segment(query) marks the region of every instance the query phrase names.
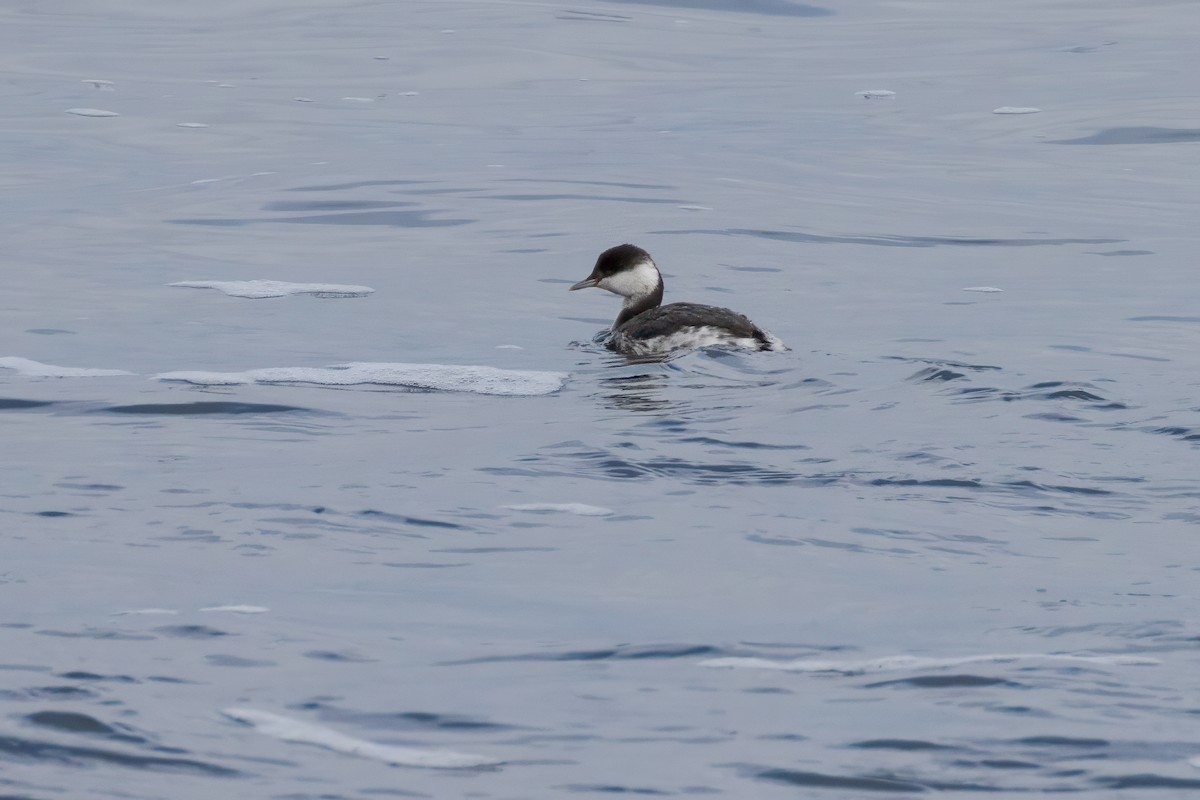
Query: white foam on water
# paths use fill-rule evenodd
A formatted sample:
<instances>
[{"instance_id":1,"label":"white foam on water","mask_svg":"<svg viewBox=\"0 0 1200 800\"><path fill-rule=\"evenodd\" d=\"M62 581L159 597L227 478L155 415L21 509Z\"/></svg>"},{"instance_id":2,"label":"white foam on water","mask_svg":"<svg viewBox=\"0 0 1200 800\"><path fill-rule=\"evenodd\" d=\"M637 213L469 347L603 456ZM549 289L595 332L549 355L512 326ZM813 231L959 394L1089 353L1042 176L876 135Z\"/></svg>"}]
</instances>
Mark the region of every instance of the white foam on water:
<instances>
[{"instance_id":1,"label":"white foam on water","mask_svg":"<svg viewBox=\"0 0 1200 800\"><path fill-rule=\"evenodd\" d=\"M441 749L423 749L381 744L349 736L326 727L271 713L247 708L229 708L221 712L236 721L251 725L259 732L289 742L314 745L345 754L381 761L391 765L446 769L464 769L497 766L505 762L494 758Z\"/></svg>"},{"instance_id":2,"label":"white foam on water","mask_svg":"<svg viewBox=\"0 0 1200 800\"><path fill-rule=\"evenodd\" d=\"M1043 110L1035 107L1016 107L1004 106L995 109L990 113L1004 115L1017 115L1039 113Z\"/></svg>"},{"instance_id":3,"label":"white foam on water","mask_svg":"<svg viewBox=\"0 0 1200 800\"><path fill-rule=\"evenodd\" d=\"M203 607L198 610L202 612L223 612L243 614L257 614L268 613L270 609L266 607L249 605L225 605L221 606Z\"/></svg>"},{"instance_id":4,"label":"white foam on water","mask_svg":"<svg viewBox=\"0 0 1200 800\"><path fill-rule=\"evenodd\" d=\"M961 290L963 291L985 293L1000 293L1005 290L996 287L986 286L974 286L972 287L965 287Z\"/></svg>"},{"instance_id":5,"label":"white foam on water","mask_svg":"<svg viewBox=\"0 0 1200 800\"><path fill-rule=\"evenodd\" d=\"M340 98L345 101L364 103L374 103L376 98L351 96Z\"/></svg>"},{"instance_id":6,"label":"white foam on water","mask_svg":"<svg viewBox=\"0 0 1200 800\"><path fill-rule=\"evenodd\" d=\"M251 280L247 281L184 281L168 284L168 286L187 288L209 288L218 290L230 296L252 299L261 299L303 294L324 298L343 298L368 296L376 291L372 288L364 286L311 283L297 283L268 280Z\"/></svg>"},{"instance_id":7,"label":"white foam on water","mask_svg":"<svg viewBox=\"0 0 1200 800\"><path fill-rule=\"evenodd\" d=\"M531 503L502 506L506 509L536 513L566 513L584 516L605 516L613 514L613 510L602 507L579 503Z\"/></svg>"},{"instance_id":8,"label":"white foam on water","mask_svg":"<svg viewBox=\"0 0 1200 800\"><path fill-rule=\"evenodd\" d=\"M896 94L894 91L882 89L873 89L856 92L855 95L866 99L894 98Z\"/></svg>"},{"instance_id":9,"label":"white foam on water","mask_svg":"<svg viewBox=\"0 0 1200 800\"><path fill-rule=\"evenodd\" d=\"M1108 665L1137 666L1157 665L1162 663L1156 659L1136 656L1098 656L1063 654L1023 653L1019 654L991 654L945 658L934 658L899 655L863 660L832 660L798 659L785 661L761 658L731 657L711 659L700 662L700 666L716 668L750 668L809 673L828 673L857 674L952 667L975 663L1010 663L1022 661L1054 661Z\"/></svg>"},{"instance_id":10,"label":"white foam on water","mask_svg":"<svg viewBox=\"0 0 1200 800\"><path fill-rule=\"evenodd\" d=\"M88 117L119 117L119 113L107 110L91 108L70 108L64 113Z\"/></svg>"},{"instance_id":11,"label":"white foam on water","mask_svg":"<svg viewBox=\"0 0 1200 800\"><path fill-rule=\"evenodd\" d=\"M325 367L299 367L267 368L236 373L181 371L163 373L153 376L157 380L179 382L205 386L251 384L308 384L330 386L369 385L395 386L428 391L451 391L491 395L524 396L548 395L562 388L568 377L565 373L511 370L482 366L393 363L350 363Z\"/></svg>"},{"instance_id":12,"label":"white foam on water","mask_svg":"<svg viewBox=\"0 0 1200 800\"><path fill-rule=\"evenodd\" d=\"M66 367L47 364L20 357L0 357L0 368L13 370L22 375L30 377L49 377L56 378L79 377L106 377L134 375L134 373L122 370L73 367Z\"/></svg>"},{"instance_id":13,"label":"white foam on water","mask_svg":"<svg viewBox=\"0 0 1200 800\"><path fill-rule=\"evenodd\" d=\"M1200 756L1197 756L1189 759L1188 763L1192 766L1200 769Z\"/></svg>"},{"instance_id":14,"label":"white foam on water","mask_svg":"<svg viewBox=\"0 0 1200 800\"><path fill-rule=\"evenodd\" d=\"M176 127L191 128L206 128L210 126L204 123L192 122L182 122L180 123L176 123Z\"/></svg>"}]
</instances>

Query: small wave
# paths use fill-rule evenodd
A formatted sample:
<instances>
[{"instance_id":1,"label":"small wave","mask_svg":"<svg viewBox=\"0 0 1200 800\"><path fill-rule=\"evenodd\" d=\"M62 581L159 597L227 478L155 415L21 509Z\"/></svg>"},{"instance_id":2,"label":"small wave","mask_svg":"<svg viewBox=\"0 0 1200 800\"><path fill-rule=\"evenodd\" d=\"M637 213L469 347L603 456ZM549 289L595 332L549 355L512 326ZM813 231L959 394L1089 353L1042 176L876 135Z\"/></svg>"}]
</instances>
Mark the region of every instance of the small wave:
<instances>
[{"instance_id":1,"label":"small wave","mask_svg":"<svg viewBox=\"0 0 1200 800\"><path fill-rule=\"evenodd\" d=\"M61 733L91 735L110 738L116 741L123 741L140 744L145 742L144 738L127 732L127 726L123 726L119 729L87 714L77 712L48 710L34 712L25 716L24 720L30 724Z\"/></svg>"},{"instance_id":2,"label":"small wave","mask_svg":"<svg viewBox=\"0 0 1200 800\"><path fill-rule=\"evenodd\" d=\"M611 509L580 503L526 503L528 504L507 505L502 508L533 513L566 513L583 516L606 516L615 513Z\"/></svg>"},{"instance_id":3,"label":"small wave","mask_svg":"<svg viewBox=\"0 0 1200 800\"><path fill-rule=\"evenodd\" d=\"M142 404L105 407L99 410L104 412L139 415L179 415L183 416L221 414L251 414L301 412L309 412L313 410L295 406L217 401L206 402Z\"/></svg>"},{"instance_id":4,"label":"small wave","mask_svg":"<svg viewBox=\"0 0 1200 800\"><path fill-rule=\"evenodd\" d=\"M1174 777L1149 773L1142 773L1129 775L1110 776L1095 778L1095 782L1109 789L1179 789L1200 790L1200 780Z\"/></svg>"},{"instance_id":5,"label":"small wave","mask_svg":"<svg viewBox=\"0 0 1200 800\"><path fill-rule=\"evenodd\" d=\"M221 712L232 719L253 726L258 732L289 742L315 745L337 752L385 762L391 765L446 769L464 769L497 766L505 762L494 758L440 749L423 749L381 744L349 736L325 727L268 712L245 708L230 708Z\"/></svg>"},{"instance_id":6,"label":"small wave","mask_svg":"<svg viewBox=\"0 0 1200 800\"><path fill-rule=\"evenodd\" d=\"M51 377L55 378L78 377L101 377L124 376L135 374L124 370L71 367L66 367L47 364L20 357L1 357L0 362L0 367L16 371L19 374L31 377Z\"/></svg>"},{"instance_id":7,"label":"small wave","mask_svg":"<svg viewBox=\"0 0 1200 800\"><path fill-rule=\"evenodd\" d=\"M523 462L532 462L532 466L484 467L483 471L496 474L531 477L566 476L608 480L647 480L655 478L666 478L701 485L825 485L835 480L825 476L807 476L787 469L759 465L743 461L735 461L720 463L703 463L680 458L656 457L643 461L620 458L605 450L579 449L565 453L555 453L549 459L540 456L522 459Z\"/></svg>"},{"instance_id":8,"label":"small wave","mask_svg":"<svg viewBox=\"0 0 1200 800\"><path fill-rule=\"evenodd\" d=\"M305 294L321 298L341 298L364 297L374 293L374 288L364 286L312 283L297 283L258 279L245 281L184 281L171 283L167 286L186 288L208 288L217 290L230 296L251 299L263 299Z\"/></svg>"},{"instance_id":9,"label":"small wave","mask_svg":"<svg viewBox=\"0 0 1200 800\"><path fill-rule=\"evenodd\" d=\"M838 789L845 789L861 791L921 793L926 791L927 786L919 783L887 777L877 777L866 775L842 775L812 772L785 768L765 768L749 773L754 779L796 787Z\"/></svg>"},{"instance_id":10,"label":"small wave","mask_svg":"<svg viewBox=\"0 0 1200 800\"><path fill-rule=\"evenodd\" d=\"M509 370L483 366L393 363L348 363L323 367L293 367L269 368L229 373L181 371L163 373L153 376L157 380L205 386L223 386L253 384L310 384L324 386L380 385L423 391L452 391L491 395L526 396L551 394L561 389L567 379L566 373Z\"/></svg>"},{"instance_id":11,"label":"small wave","mask_svg":"<svg viewBox=\"0 0 1200 800\"><path fill-rule=\"evenodd\" d=\"M1109 404L1100 406L1093 405L1094 408L1126 408L1123 403L1110 403L1107 399L1091 390L1095 388L1089 384L1069 384L1058 381L1053 381L1035 384L1018 390L1005 390L993 387L973 387L958 389L957 393L967 402L975 402L983 400L1000 400L1006 402L1033 400L1075 400L1095 404ZM922 373L918 373L912 377L919 380Z\"/></svg>"},{"instance_id":12,"label":"small wave","mask_svg":"<svg viewBox=\"0 0 1200 800\"><path fill-rule=\"evenodd\" d=\"M745 236L803 244L852 244L897 247L917 247L922 248L943 246L1000 247L1061 246L1075 244L1119 244L1127 241L1122 239L1092 238L993 238L927 235L895 235L879 234L833 235L813 234L796 231L730 228L720 229L655 230L649 232L658 235L692 235Z\"/></svg>"},{"instance_id":13,"label":"small wave","mask_svg":"<svg viewBox=\"0 0 1200 800\"><path fill-rule=\"evenodd\" d=\"M870 749L893 750L905 752L932 751L954 751L962 749L956 746L937 743L923 740L901 739L873 739L850 743L848 747L860 749Z\"/></svg>"},{"instance_id":14,"label":"small wave","mask_svg":"<svg viewBox=\"0 0 1200 800\"><path fill-rule=\"evenodd\" d=\"M184 639L205 640L214 639L230 635L226 631L204 625L194 624L161 626L154 629L155 632L167 637Z\"/></svg>"},{"instance_id":15,"label":"small wave","mask_svg":"<svg viewBox=\"0 0 1200 800\"><path fill-rule=\"evenodd\" d=\"M1135 666L1159 665L1158 659L1136 656L1110 655L1104 656L1061 654L1023 653L1019 654L989 654L959 657L936 658L901 655L854 661L848 660L811 660L807 659L779 660L750 657L730 657L710 659L700 662L700 666L716 668L751 668L810 673L837 673L849 675L905 670L946 668L975 663L1011 663L1021 661L1055 661L1104 665Z\"/></svg>"},{"instance_id":16,"label":"small wave","mask_svg":"<svg viewBox=\"0 0 1200 800\"><path fill-rule=\"evenodd\" d=\"M1068 139L1046 140L1046 143L1084 145L1116 145L1195 142L1200 142L1200 129L1169 128L1152 126L1136 126L1132 127L1117 127L1100 130L1091 135Z\"/></svg>"},{"instance_id":17,"label":"small wave","mask_svg":"<svg viewBox=\"0 0 1200 800\"><path fill-rule=\"evenodd\" d=\"M676 645L665 644L661 645L619 645L607 648L589 650L527 653L523 654L488 656L442 663L446 666L452 666L506 662L577 661L634 660L650 660L683 658L724 653L729 651L715 646L699 644L695 645L685 644ZM720 661L727 660L719 658L710 660Z\"/></svg>"},{"instance_id":18,"label":"small wave","mask_svg":"<svg viewBox=\"0 0 1200 800\"><path fill-rule=\"evenodd\" d=\"M15 736L0 736L0 755L10 760L54 765L51 769L61 770L64 765L84 767L100 766L113 767L123 767L140 773L151 772L174 774L187 774L208 777L236 777L242 775L240 771L201 760L179 757L148 756L116 749L98 747L61 744Z\"/></svg>"},{"instance_id":19,"label":"small wave","mask_svg":"<svg viewBox=\"0 0 1200 800\"><path fill-rule=\"evenodd\" d=\"M269 608L251 605L224 605L220 606L203 607L198 610L202 612L224 612L242 614L254 614L269 613Z\"/></svg>"},{"instance_id":20,"label":"small wave","mask_svg":"<svg viewBox=\"0 0 1200 800\"><path fill-rule=\"evenodd\" d=\"M117 117L121 114L109 110L79 107L67 109L65 113L81 116L99 118Z\"/></svg>"},{"instance_id":21,"label":"small wave","mask_svg":"<svg viewBox=\"0 0 1200 800\"><path fill-rule=\"evenodd\" d=\"M1000 371L1002 367L994 365L971 364L952 360L908 357L902 356L886 356L885 360L894 360L907 362L928 364L938 368L949 368L953 370L963 370L973 372L987 372ZM922 370L911 377L918 379L928 371Z\"/></svg>"},{"instance_id":22,"label":"small wave","mask_svg":"<svg viewBox=\"0 0 1200 800\"><path fill-rule=\"evenodd\" d=\"M42 408L55 404L52 401L28 400L16 398L0 398L0 410L21 410L35 408Z\"/></svg>"},{"instance_id":23,"label":"small wave","mask_svg":"<svg viewBox=\"0 0 1200 800\"><path fill-rule=\"evenodd\" d=\"M1023 685L1017 682L993 677L969 674L951 674L949 675L920 675L871 683L863 687L870 689L903 686L914 688L929 688L934 689L957 688L974 688L996 686L1003 686L1011 688L1023 688Z\"/></svg>"},{"instance_id":24,"label":"small wave","mask_svg":"<svg viewBox=\"0 0 1200 800\"><path fill-rule=\"evenodd\" d=\"M1200 430L1179 426L1168 426L1164 427L1142 428L1154 434L1166 435L1178 438L1182 441L1195 442L1200 441Z\"/></svg>"},{"instance_id":25,"label":"small wave","mask_svg":"<svg viewBox=\"0 0 1200 800\"><path fill-rule=\"evenodd\" d=\"M452 714L443 714L420 711L383 712L377 711L361 711L339 707L325 702L315 701L303 704L305 709L320 715L326 721L351 724L358 728L368 728L398 732L415 730L500 732L532 729L510 724L494 722L478 718Z\"/></svg>"},{"instance_id":26,"label":"small wave","mask_svg":"<svg viewBox=\"0 0 1200 800\"><path fill-rule=\"evenodd\" d=\"M943 368L931 367L927 367L920 370L909 377L909 381L920 382L946 382L963 378L965 377L965 373Z\"/></svg>"}]
</instances>

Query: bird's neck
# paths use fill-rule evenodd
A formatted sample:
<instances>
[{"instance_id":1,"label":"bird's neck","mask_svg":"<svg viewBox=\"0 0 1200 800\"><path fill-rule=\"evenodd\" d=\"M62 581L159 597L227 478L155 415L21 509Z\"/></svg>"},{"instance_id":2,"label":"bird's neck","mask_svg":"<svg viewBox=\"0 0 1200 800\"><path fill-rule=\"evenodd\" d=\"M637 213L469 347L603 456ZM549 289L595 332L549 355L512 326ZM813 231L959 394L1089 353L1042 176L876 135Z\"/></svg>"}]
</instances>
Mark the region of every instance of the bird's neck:
<instances>
[{"instance_id":1,"label":"bird's neck","mask_svg":"<svg viewBox=\"0 0 1200 800\"><path fill-rule=\"evenodd\" d=\"M651 292L626 298L621 311L618 315L613 325L614 330L627 322L646 311L656 308L661 304L664 292L664 285L660 277L655 287Z\"/></svg>"}]
</instances>

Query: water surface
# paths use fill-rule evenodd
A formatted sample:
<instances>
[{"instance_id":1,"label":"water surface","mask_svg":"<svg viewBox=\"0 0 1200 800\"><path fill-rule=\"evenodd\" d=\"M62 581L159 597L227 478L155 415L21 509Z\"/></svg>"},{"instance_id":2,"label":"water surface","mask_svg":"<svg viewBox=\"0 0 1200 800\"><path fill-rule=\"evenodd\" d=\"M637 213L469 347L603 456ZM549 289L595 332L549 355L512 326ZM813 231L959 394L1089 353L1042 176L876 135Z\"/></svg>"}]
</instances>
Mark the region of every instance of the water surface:
<instances>
[{"instance_id":1,"label":"water surface","mask_svg":"<svg viewBox=\"0 0 1200 800\"><path fill-rule=\"evenodd\" d=\"M1200 331L1194 298L1198 190L1192 6L1116 6L752 2L486 2L157 4L68 2L0 9L5 108L0 336L0 386L0 712L0 796L23 798L704 796L840 798L1019 794L1191 798L1200 788L1197 563ZM649 249L666 272L668 297L735 307L792 345L788 353L697 352L662 362L628 362L590 343L618 310L608 294L566 292L604 248L628 240ZM375 290L254 299L168 284L266 280ZM329 376L349 364L378 379L341 384ZM179 373L236 375L238 380L155 380ZM1001 106L1041 108L1039 115L993 115Z\"/></svg>"}]
</instances>

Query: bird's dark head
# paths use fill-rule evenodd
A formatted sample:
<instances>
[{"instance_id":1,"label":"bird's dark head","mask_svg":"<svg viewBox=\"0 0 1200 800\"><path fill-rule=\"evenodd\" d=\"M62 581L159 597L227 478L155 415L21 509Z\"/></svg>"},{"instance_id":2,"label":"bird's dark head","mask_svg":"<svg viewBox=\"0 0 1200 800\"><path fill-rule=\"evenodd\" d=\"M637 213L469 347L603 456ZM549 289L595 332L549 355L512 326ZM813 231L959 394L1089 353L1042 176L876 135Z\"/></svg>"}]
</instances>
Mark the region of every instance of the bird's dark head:
<instances>
[{"instance_id":1,"label":"bird's dark head","mask_svg":"<svg viewBox=\"0 0 1200 800\"><path fill-rule=\"evenodd\" d=\"M661 297L662 278L650 255L643 249L631 244L621 244L604 251L598 258L590 275L583 280L571 286L570 290L598 287L619 295L630 301L659 293Z\"/></svg>"}]
</instances>

